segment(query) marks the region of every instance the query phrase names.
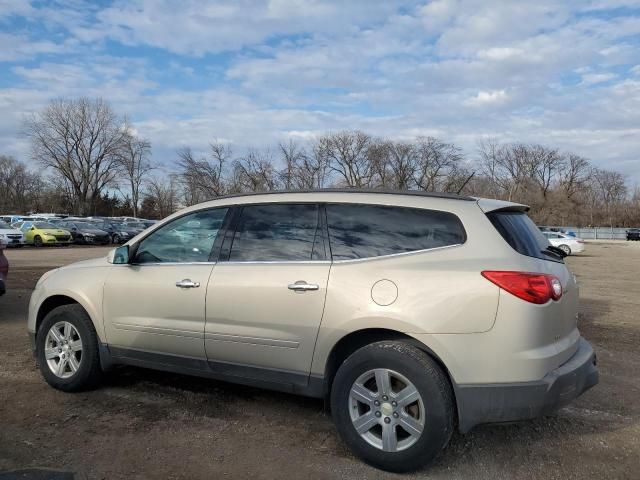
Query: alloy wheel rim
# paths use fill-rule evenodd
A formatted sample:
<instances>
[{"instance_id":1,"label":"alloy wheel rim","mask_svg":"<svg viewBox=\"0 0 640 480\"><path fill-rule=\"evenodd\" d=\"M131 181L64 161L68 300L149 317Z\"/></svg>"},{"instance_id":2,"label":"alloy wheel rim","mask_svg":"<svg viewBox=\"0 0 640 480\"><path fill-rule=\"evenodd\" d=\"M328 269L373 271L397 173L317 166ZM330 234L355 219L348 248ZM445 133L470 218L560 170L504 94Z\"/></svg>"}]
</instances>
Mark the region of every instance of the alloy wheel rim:
<instances>
[{"instance_id":1,"label":"alloy wheel rim","mask_svg":"<svg viewBox=\"0 0 640 480\"><path fill-rule=\"evenodd\" d=\"M366 442L375 447L386 452L397 452L409 448L419 440L425 428L425 412L423 399L415 386L408 379L398 372L388 369L373 369L366 372L356 379L350 390L348 404L351 419L354 429Z\"/></svg>"},{"instance_id":2,"label":"alloy wheel rim","mask_svg":"<svg viewBox=\"0 0 640 480\"><path fill-rule=\"evenodd\" d=\"M75 374L79 368L82 360L82 340L78 331L70 322L62 321L55 324L50 328L45 339L44 355L49 368L53 374L60 378L69 378Z\"/></svg>"}]
</instances>

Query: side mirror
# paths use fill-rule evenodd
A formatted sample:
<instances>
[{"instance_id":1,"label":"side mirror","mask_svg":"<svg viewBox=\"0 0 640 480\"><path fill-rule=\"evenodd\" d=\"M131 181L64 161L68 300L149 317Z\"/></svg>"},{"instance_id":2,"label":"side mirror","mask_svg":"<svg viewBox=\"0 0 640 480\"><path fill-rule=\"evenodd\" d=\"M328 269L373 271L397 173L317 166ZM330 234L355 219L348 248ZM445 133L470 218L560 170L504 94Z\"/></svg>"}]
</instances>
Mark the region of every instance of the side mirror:
<instances>
[{"instance_id":1,"label":"side mirror","mask_svg":"<svg viewBox=\"0 0 640 480\"><path fill-rule=\"evenodd\" d=\"M108 262L112 264L129 264L129 245L124 245L114 249L110 251L107 257Z\"/></svg>"},{"instance_id":2,"label":"side mirror","mask_svg":"<svg viewBox=\"0 0 640 480\"><path fill-rule=\"evenodd\" d=\"M32 231L36 229L35 226L31 226L30 229Z\"/></svg>"}]
</instances>

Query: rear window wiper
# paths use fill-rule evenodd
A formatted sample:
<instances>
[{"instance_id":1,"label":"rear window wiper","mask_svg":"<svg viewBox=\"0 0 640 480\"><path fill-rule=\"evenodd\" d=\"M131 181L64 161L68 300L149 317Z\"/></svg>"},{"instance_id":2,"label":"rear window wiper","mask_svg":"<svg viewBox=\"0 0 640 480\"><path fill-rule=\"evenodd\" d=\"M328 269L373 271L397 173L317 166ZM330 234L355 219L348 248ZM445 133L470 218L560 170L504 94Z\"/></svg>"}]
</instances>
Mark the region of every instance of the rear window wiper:
<instances>
[{"instance_id":1,"label":"rear window wiper","mask_svg":"<svg viewBox=\"0 0 640 480\"><path fill-rule=\"evenodd\" d=\"M563 259L567 256L565 252L561 249L557 247L550 245L546 247L546 249L541 251L541 253L558 258Z\"/></svg>"}]
</instances>

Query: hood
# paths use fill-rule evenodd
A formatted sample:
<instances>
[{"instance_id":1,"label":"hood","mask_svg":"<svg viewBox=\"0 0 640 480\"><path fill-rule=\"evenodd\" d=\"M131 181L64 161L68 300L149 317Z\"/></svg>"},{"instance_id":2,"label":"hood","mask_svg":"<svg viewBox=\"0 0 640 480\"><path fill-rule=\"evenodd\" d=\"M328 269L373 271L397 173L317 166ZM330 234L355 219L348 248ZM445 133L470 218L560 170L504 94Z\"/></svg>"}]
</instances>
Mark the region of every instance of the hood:
<instances>
[{"instance_id":1,"label":"hood","mask_svg":"<svg viewBox=\"0 0 640 480\"><path fill-rule=\"evenodd\" d=\"M36 227L36 231L39 231L49 235L54 235L52 236L59 235L70 235L70 232L66 230L58 229L37 229Z\"/></svg>"},{"instance_id":2,"label":"hood","mask_svg":"<svg viewBox=\"0 0 640 480\"><path fill-rule=\"evenodd\" d=\"M97 267L102 266L106 266L110 265L107 260L106 256L77 262L59 268L59 270L67 269L82 268Z\"/></svg>"},{"instance_id":3,"label":"hood","mask_svg":"<svg viewBox=\"0 0 640 480\"><path fill-rule=\"evenodd\" d=\"M17 229L0 229L0 234L7 235L23 235L23 232Z\"/></svg>"}]
</instances>

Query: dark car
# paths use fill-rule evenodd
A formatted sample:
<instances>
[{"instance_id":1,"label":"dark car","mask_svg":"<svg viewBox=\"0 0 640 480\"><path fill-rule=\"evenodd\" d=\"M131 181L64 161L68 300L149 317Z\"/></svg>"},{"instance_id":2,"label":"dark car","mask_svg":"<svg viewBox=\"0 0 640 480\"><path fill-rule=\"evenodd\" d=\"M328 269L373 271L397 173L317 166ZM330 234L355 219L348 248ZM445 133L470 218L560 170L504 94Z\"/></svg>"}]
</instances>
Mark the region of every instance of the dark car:
<instances>
[{"instance_id":1,"label":"dark car","mask_svg":"<svg viewBox=\"0 0 640 480\"><path fill-rule=\"evenodd\" d=\"M138 229L131 228L121 223L107 220L105 219L96 219L89 222L98 228L105 231L109 234L111 242L117 244L125 243L139 233Z\"/></svg>"},{"instance_id":2,"label":"dark car","mask_svg":"<svg viewBox=\"0 0 640 480\"><path fill-rule=\"evenodd\" d=\"M74 243L85 244L98 244L105 245L110 243L110 236L106 231L99 229L93 224L85 221L66 221L57 223L59 227L68 230L72 235Z\"/></svg>"},{"instance_id":3,"label":"dark car","mask_svg":"<svg viewBox=\"0 0 640 480\"><path fill-rule=\"evenodd\" d=\"M136 234L140 233L148 228L148 226L144 223L140 221L135 222L131 221L127 222L123 222L122 225L126 226L129 229L135 230Z\"/></svg>"},{"instance_id":4,"label":"dark car","mask_svg":"<svg viewBox=\"0 0 640 480\"><path fill-rule=\"evenodd\" d=\"M9 269L9 264L7 259L4 254L4 250L6 246L4 239L0 239L0 296L4 295L6 291L6 284L5 284Z\"/></svg>"},{"instance_id":5,"label":"dark car","mask_svg":"<svg viewBox=\"0 0 640 480\"><path fill-rule=\"evenodd\" d=\"M640 229L638 228L631 228L626 231L626 240L628 241L632 240L636 241L640 241Z\"/></svg>"}]
</instances>

